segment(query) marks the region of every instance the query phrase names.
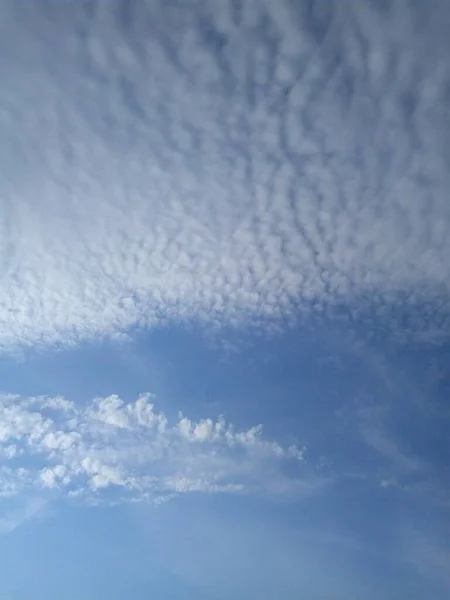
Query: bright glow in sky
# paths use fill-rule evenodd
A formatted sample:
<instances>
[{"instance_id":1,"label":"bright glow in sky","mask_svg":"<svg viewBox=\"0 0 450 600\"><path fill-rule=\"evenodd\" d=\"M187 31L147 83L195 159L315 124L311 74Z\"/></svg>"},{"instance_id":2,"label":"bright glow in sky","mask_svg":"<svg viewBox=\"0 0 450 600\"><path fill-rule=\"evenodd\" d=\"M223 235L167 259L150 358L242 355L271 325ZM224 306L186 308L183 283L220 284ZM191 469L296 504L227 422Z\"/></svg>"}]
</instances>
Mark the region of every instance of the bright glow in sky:
<instances>
[{"instance_id":1,"label":"bright glow in sky","mask_svg":"<svg viewBox=\"0 0 450 600\"><path fill-rule=\"evenodd\" d=\"M261 600L448 599L450 592L450 409L450 37L450 4L444 0L335 0L35 0L0 0L0 600L225 599Z\"/></svg>"}]
</instances>

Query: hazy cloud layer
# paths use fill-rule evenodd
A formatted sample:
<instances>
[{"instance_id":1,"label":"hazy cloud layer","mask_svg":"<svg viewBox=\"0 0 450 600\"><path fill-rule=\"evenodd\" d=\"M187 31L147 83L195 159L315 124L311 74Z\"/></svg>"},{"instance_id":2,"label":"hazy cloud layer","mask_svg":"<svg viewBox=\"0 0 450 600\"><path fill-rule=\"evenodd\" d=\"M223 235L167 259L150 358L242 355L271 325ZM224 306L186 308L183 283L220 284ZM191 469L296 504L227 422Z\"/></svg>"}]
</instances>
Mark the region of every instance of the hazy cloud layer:
<instances>
[{"instance_id":1,"label":"hazy cloud layer","mask_svg":"<svg viewBox=\"0 0 450 600\"><path fill-rule=\"evenodd\" d=\"M0 154L0 345L64 343L127 331L128 327L189 318L233 324L268 318L291 320L309 314L343 313L347 318L373 316L401 329L432 336L449 330L450 235L449 169L449 9L447 3L376 2L180 2L151 0L139 2L20 2L4 0L0 6L1 71L0 128L2 147Z\"/></svg>"},{"instance_id":2,"label":"hazy cloud layer","mask_svg":"<svg viewBox=\"0 0 450 600\"><path fill-rule=\"evenodd\" d=\"M0 497L15 495L24 491L37 493L49 490L100 501L143 500L159 502L175 494L190 492L210 492L284 494L311 491L320 481L307 476L298 463L303 461L303 450L294 446L284 447L263 437L261 425L241 432L223 419L213 420L208 418L195 422L182 415L171 425L164 413L156 412L148 394L140 396L135 402L126 403L117 396L98 398L82 407L60 397L23 398L13 395L0 395ZM280 466L287 461L297 464L291 476L284 475Z\"/></svg>"}]
</instances>

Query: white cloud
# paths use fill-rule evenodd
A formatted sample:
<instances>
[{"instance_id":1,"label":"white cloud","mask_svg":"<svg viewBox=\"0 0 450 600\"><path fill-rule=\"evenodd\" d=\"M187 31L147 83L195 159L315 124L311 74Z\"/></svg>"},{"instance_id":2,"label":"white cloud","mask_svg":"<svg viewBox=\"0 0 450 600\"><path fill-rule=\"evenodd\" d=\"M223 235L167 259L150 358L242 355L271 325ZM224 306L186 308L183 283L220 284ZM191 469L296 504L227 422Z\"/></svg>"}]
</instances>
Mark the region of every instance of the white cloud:
<instances>
[{"instance_id":1,"label":"white cloud","mask_svg":"<svg viewBox=\"0 0 450 600\"><path fill-rule=\"evenodd\" d=\"M449 9L443 1L427 12L404 1L392 2L386 14L370 2L325 3L323 13L308 12L308 4L283 2L247 3L237 17L228 2L205 2L201 8L170 11L170 2L156 0L134 3L126 20L114 2L98 3L92 12L83 2L68 2L61 11L50 4L6 0L1 4L2 74L0 130L4 150L0 155L0 346L9 350L19 344L75 343L84 338L120 335L130 327L193 318L212 323L247 324L263 319L292 319L315 313L318 317L340 311L348 319L377 317L408 332L430 336L449 330L450 235L447 103L449 38L444 26Z\"/></svg>"},{"instance_id":2,"label":"white cloud","mask_svg":"<svg viewBox=\"0 0 450 600\"><path fill-rule=\"evenodd\" d=\"M8 496L31 490L53 489L72 496L77 495L101 500L101 494L108 492L108 499L148 500L158 502L175 494L189 491L222 492L298 493L300 482L312 484L311 474L305 464L299 464L303 459L303 450L294 446L284 447L278 443L264 439L261 425L240 432L222 417L217 420L209 418L195 422L182 415L171 425L164 414L156 411L150 394L143 394L134 402L125 402L115 395L95 399L85 406L76 408L72 402L44 397L26 398L10 395L0 396L0 430L8 432L0 440L0 453L6 463L0 472L0 495ZM283 475L281 466L286 460L296 465L291 478ZM52 416L46 416L51 406Z\"/></svg>"}]
</instances>

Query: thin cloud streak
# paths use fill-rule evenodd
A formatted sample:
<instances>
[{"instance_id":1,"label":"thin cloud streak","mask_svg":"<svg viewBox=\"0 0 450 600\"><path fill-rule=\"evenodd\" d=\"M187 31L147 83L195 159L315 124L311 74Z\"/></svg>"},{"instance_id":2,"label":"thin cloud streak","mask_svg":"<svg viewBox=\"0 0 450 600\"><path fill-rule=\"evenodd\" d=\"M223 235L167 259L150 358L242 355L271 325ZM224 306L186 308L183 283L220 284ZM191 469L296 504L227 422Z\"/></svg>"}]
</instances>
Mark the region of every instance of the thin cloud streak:
<instances>
[{"instance_id":1,"label":"thin cloud streak","mask_svg":"<svg viewBox=\"0 0 450 600\"><path fill-rule=\"evenodd\" d=\"M28 521L39 516L46 505L46 501L44 499L37 497L27 498L20 507L1 515L0 518L0 535L3 535L11 533L16 529Z\"/></svg>"}]
</instances>

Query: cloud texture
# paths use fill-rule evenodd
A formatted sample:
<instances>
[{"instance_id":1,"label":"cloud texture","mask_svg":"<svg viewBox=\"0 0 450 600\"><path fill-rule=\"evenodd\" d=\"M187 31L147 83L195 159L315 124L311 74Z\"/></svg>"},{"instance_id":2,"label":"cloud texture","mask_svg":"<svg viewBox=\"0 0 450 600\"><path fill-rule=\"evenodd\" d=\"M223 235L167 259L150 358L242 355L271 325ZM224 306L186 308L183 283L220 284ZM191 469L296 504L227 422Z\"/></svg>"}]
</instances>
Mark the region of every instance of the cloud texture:
<instances>
[{"instance_id":1,"label":"cloud texture","mask_svg":"<svg viewBox=\"0 0 450 600\"><path fill-rule=\"evenodd\" d=\"M255 321L292 320L309 315L343 314L345 318L376 317L401 329L431 336L448 332L450 267L449 132L448 6L443 2L433 2L433 11L411 2L189 2L147 0L140 2L19 2L5 0L0 6L2 93L0 103L0 131L2 138L0 196L0 345L5 349L22 344L73 343L81 339L122 334L130 328L191 319L235 325Z\"/></svg>"}]
</instances>

